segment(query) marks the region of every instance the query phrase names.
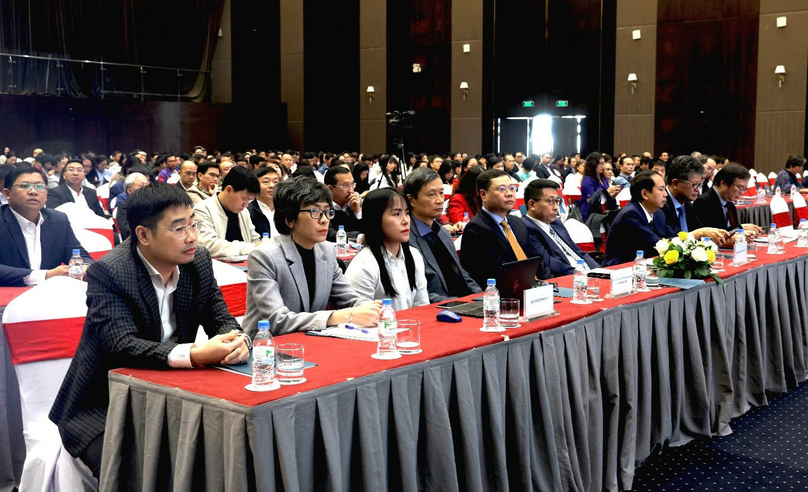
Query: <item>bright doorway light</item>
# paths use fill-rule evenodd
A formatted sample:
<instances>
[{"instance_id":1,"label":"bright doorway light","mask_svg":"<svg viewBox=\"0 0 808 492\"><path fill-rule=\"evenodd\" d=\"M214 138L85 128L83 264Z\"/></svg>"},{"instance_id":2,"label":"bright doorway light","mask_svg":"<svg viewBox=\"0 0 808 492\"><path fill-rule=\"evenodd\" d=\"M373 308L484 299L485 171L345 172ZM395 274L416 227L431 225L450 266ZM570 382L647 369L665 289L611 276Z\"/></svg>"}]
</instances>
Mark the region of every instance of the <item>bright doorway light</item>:
<instances>
[{"instance_id":1,"label":"bright doorway light","mask_svg":"<svg viewBox=\"0 0 808 492\"><path fill-rule=\"evenodd\" d=\"M532 152L541 155L545 153L553 154L554 142L552 131L552 116L548 114L542 114L533 118L532 139Z\"/></svg>"}]
</instances>

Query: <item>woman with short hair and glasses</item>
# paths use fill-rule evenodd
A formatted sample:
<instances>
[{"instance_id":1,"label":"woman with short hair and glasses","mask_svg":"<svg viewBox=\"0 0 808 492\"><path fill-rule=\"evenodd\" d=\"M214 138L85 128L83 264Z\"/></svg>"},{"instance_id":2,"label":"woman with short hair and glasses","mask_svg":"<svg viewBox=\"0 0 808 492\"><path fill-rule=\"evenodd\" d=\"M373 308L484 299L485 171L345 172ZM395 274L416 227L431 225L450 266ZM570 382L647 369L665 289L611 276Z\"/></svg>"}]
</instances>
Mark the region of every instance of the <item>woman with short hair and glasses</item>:
<instances>
[{"instance_id":1,"label":"woman with short hair and glasses","mask_svg":"<svg viewBox=\"0 0 808 492\"><path fill-rule=\"evenodd\" d=\"M318 330L344 323L360 327L376 326L380 304L361 297L347 281L337 263L333 245L325 242L330 221L334 216L331 193L325 185L313 179L303 177L282 182L275 187L274 196L275 214L273 219L279 234L255 249L248 257L247 307L242 325L245 331L252 335L260 319L269 319L271 332L276 335L298 331Z\"/></svg>"}]
</instances>

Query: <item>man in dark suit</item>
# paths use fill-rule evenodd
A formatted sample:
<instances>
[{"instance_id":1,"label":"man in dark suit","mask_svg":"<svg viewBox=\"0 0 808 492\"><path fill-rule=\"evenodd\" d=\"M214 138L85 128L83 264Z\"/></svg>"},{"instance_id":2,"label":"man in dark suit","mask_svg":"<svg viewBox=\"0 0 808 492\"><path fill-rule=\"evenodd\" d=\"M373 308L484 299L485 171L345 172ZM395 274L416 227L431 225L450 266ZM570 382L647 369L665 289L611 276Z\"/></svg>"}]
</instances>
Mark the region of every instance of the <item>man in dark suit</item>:
<instances>
[{"instance_id":1,"label":"man in dark suit","mask_svg":"<svg viewBox=\"0 0 808 492\"><path fill-rule=\"evenodd\" d=\"M733 202L739 199L746 189L750 178L750 172L738 163L730 163L723 167L715 176L712 188L697 198L694 203L694 209L699 219L705 226L732 231L742 227L747 235L755 236L761 233L762 229L754 224L741 224L738 215L737 209ZM725 246L733 244L731 237L725 242Z\"/></svg>"},{"instance_id":2,"label":"man in dark suit","mask_svg":"<svg viewBox=\"0 0 808 492\"><path fill-rule=\"evenodd\" d=\"M658 173L651 171L643 171L636 175L630 188L631 200L616 216L609 230L606 245L606 254L603 265L610 266L632 261L636 256L637 250L642 250L647 259L658 255L655 246L660 239L668 236L669 232L666 225L665 215L662 211L667 199L666 187L663 179Z\"/></svg>"},{"instance_id":3,"label":"man in dark suit","mask_svg":"<svg viewBox=\"0 0 808 492\"><path fill-rule=\"evenodd\" d=\"M552 160L551 154L546 153L541 156L541 160L535 165L533 169L535 173L537 178L544 179L548 179L551 174L550 164Z\"/></svg>"},{"instance_id":4,"label":"man in dark suit","mask_svg":"<svg viewBox=\"0 0 808 492\"><path fill-rule=\"evenodd\" d=\"M718 245L723 245L728 233L722 229L704 226L694 210L692 202L698 198L702 183L704 168L699 160L688 155L676 156L668 165L666 177L668 198L662 210L666 217L666 224L669 229L668 238L680 232L688 232L693 234L696 239L709 237Z\"/></svg>"},{"instance_id":5,"label":"man in dark suit","mask_svg":"<svg viewBox=\"0 0 808 492\"><path fill-rule=\"evenodd\" d=\"M483 206L480 212L474 216L466 226L462 238L460 259L462 266L481 288L486 285L487 279L498 278L503 263L536 257L542 258L542 254L529 242L527 228L520 218L509 214L513 208L518 185L512 185L510 176L503 171L492 169L480 174L477 179L477 189ZM536 274L539 279L550 278L550 271L541 260Z\"/></svg>"},{"instance_id":6,"label":"man in dark suit","mask_svg":"<svg viewBox=\"0 0 808 492\"><path fill-rule=\"evenodd\" d=\"M47 201L47 208L55 208L64 203L73 202L87 208L97 215L106 218L105 214L97 197L95 190L82 186L85 176L85 171L82 162L78 160L72 160L67 162L62 171L62 182L57 186L49 190Z\"/></svg>"},{"instance_id":7,"label":"man in dark suit","mask_svg":"<svg viewBox=\"0 0 808 492\"><path fill-rule=\"evenodd\" d=\"M595 260L581 250L572 240L563 224L558 218L558 184L548 179L536 179L528 184L524 192L524 197L528 215L522 218L527 228L529 235L529 240L537 251L541 251L544 264L548 265L553 277L573 274L578 259L583 259L588 268L595 268L599 266Z\"/></svg>"},{"instance_id":8,"label":"man in dark suit","mask_svg":"<svg viewBox=\"0 0 808 492\"><path fill-rule=\"evenodd\" d=\"M213 274L210 255L204 248L197 248L197 225L189 196L179 187L158 183L138 190L128 198L130 223L133 235L89 268L88 272L87 315L78 348L49 415L59 429L63 444L70 454L83 460L98 478L99 475L106 417L109 400L107 374L109 370L121 367L153 368L158 369L199 367L222 362L226 364L243 362L249 358L249 342L240 331L239 325L229 313ZM193 343L200 324L211 338L199 347Z\"/></svg>"},{"instance_id":9,"label":"man in dark suit","mask_svg":"<svg viewBox=\"0 0 808 492\"><path fill-rule=\"evenodd\" d=\"M274 225L274 191L275 187L280 181L280 175L279 170L272 166L267 166L259 169L256 173L260 186L260 192L248 207L251 220L257 233L262 237L264 233L268 233L270 237L275 237L278 233Z\"/></svg>"},{"instance_id":10,"label":"man in dark suit","mask_svg":"<svg viewBox=\"0 0 808 492\"><path fill-rule=\"evenodd\" d=\"M15 286L34 285L54 276L65 276L69 274L68 265L74 249L79 249L86 267L94 261L81 246L72 230L67 216L60 212L43 208L48 194L47 179L43 172L33 167L21 166L5 176L3 194L8 203L0 207L0 246L0 286Z\"/></svg>"},{"instance_id":11,"label":"man in dark suit","mask_svg":"<svg viewBox=\"0 0 808 492\"><path fill-rule=\"evenodd\" d=\"M128 206L127 199L130 194L139 189L149 184L149 178L140 173L134 172L126 176L124 188L126 192L119 196L118 203L115 214L117 226L123 240L127 239L131 234L131 230L129 225L127 216Z\"/></svg>"},{"instance_id":12,"label":"man in dark suit","mask_svg":"<svg viewBox=\"0 0 808 492\"><path fill-rule=\"evenodd\" d=\"M424 259L427 287L430 302L434 303L455 297L459 297L480 292L480 288L462 267L458 258L455 246L448 230L440 225L436 220L442 213L444 200L443 183L438 173L426 167L422 167L410 172L404 183L404 192L409 203L411 221L409 245L418 249Z\"/></svg>"},{"instance_id":13,"label":"man in dark suit","mask_svg":"<svg viewBox=\"0 0 808 492\"><path fill-rule=\"evenodd\" d=\"M355 181L349 169L341 166L334 166L329 168L324 177L324 182L333 195L332 208L335 212L335 217L329 224L328 241L335 241L337 231L340 225L344 226L348 238L352 239L364 232L364 226L362 222L361 201L360 195L354 191Z\"/></svg>"}]
</instances>

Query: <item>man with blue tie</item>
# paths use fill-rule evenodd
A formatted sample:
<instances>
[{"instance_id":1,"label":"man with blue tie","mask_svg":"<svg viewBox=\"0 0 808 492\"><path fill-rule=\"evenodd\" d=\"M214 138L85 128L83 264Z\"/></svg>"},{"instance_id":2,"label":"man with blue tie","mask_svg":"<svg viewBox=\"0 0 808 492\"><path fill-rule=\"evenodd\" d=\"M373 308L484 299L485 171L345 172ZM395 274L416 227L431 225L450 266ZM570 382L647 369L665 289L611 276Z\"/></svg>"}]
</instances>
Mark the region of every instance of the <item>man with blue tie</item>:
<instances>
[{"instance_id":1,"label":"man with blue tie","mask_svg":"<svg viewBox=\"0 0 808 492\"><path fill-rule=\"evenodd\" d=\"M692 233L697 240L707 236L718 245L722 245L730 234L726 230L710 227L704 227L693 207L692 202L699 197L699 191L703 185L704 167L699 160L688 155L681 155L673 159L668 165L668 170L666 176L668 199L662 210L666 217L666 223L671 232L667 235L672 236L682 231Z\"/></svg>"},{"instance_id":2,"label":"man with blue tie","mask_svg":"<svg viewBox=\"0 0 808 492\"><path fill-rule=\"evenodd\" d=\"M536 250L541 252L544 264L548 265L553 277L573 274L578 260L583 259L588 269L599 267L597 262L579 248L572 240L562 222L558 217L558 184L548 179L535 179L528 184L524 191L524 197L528 215L521 218L527 227L530 242Z\"/></svg>"}]
</instances>

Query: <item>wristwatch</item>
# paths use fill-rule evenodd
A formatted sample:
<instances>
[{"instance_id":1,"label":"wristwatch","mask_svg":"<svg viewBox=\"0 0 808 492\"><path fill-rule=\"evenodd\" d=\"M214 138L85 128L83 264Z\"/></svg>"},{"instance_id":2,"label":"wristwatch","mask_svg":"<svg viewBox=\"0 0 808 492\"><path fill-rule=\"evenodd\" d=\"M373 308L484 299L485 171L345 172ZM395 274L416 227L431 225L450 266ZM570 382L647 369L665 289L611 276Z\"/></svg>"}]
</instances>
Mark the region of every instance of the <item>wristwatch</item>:
<instances>
[{"instance_id":1,"label":"wristwatch","mask_svg":"<svg viewBox=\"0 0 808 492\"><path fill-rule=\"evenodd\" d=\"M243 332L241 333L244 333L244 340L247 346L248 350L250 350L251 351L253 347L253 342L250 336Z\"/></svg>"}]
</instances>

